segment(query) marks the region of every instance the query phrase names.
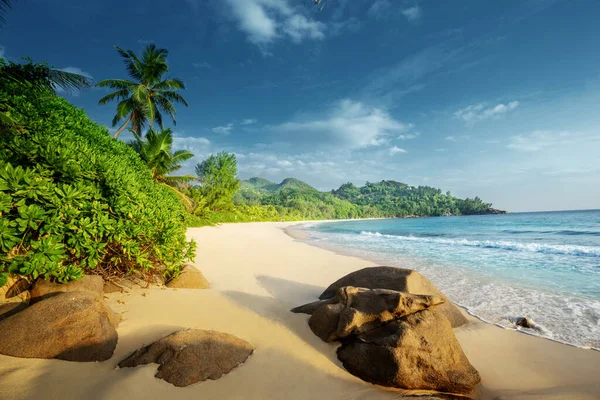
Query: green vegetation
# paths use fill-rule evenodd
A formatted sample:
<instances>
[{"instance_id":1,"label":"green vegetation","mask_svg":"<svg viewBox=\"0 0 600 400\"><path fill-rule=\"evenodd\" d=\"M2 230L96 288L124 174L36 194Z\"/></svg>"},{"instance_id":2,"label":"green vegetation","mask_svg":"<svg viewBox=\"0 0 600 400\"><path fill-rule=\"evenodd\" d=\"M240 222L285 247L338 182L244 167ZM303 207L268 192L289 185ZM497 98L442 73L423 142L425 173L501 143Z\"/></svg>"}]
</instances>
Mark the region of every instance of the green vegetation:
<instances>
[{"instance_id":1,"label":"green vegetation","mask_svg":"<svg viewBox=\"0 0 600 400\"><path fill-rule=\"evenodd\" d=\"M196 173L201 186L196 187L191 189L191 197L199 202L201 209L196 211L196 214L201 214L206 211L217 212L228 212L233 210L233 203L232 199L239 187L239 181L236 177L237 173L237 162L234 154L223 152L212 156L196 165Z\"/></svg>"},{"instance_id":2,"label":"green vegetation","mask_svg":"<svg viewBox=\"0 0 600 400\"><path fill-rule=\"evenodd\" d=\"M131 128L138 136L142 136L142 131L146 126L151 127L156 123L164 129L162 113L168 113L171 117L174 124L176 111L173 102L180 103L188 106L187 102L176 90L186 89L183 80L176 78L166 78L165 76L169 71L167 60L168 53L167 49L159 49L153 44L149 44L145 49L140 60L132 50L125 50L116 46L117 51L124 60L128 73L134 81L122 79L110 79L99 82L97 87L108 87L116 90L100 99L99 104L105 104L114 100L119 101L115 116L112 122L113 127L125 118L125 122L115 133L113 137L117 138L127 125L131 124Z\"/></svg>"},{"instance_id":3,"label":"green vegetation","mask_svg":"<svg viewBox=\"0 0 600 400\"><path fill-rule=\"evenodd\" d=\"M76 108L47 88L48 66L31 64L22 68L42 72L41 77L24 83L10 80L2 73L0 112L10 116L12 124L2 124L0 137L0 285L9 272L36 278L40 277L51 278L61 282L80 278L84 272L98 273L105 276L135 274L177 274L183 262L194 255L194 243L185 241L186 212L172 192L152 179L153 175L132 148L121 142L111 139L106 129L89 120L83 111Z\"/></svg>"}]
</instances>

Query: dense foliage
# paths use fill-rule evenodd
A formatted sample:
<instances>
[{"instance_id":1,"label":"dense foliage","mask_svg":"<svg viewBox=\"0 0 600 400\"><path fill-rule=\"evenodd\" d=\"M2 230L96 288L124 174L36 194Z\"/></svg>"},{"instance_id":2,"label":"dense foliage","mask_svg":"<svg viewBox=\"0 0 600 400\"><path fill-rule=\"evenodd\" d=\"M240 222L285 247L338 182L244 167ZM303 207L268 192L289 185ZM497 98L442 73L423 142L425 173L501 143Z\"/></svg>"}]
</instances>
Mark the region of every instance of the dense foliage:
<instances>
[{"instance_id":1,"label":"dense foliage","mask_svg":"<svg viewBox=\"0 0 600 400\"><path fill-rule=\"evenodd\" d=\"M106 129L89 120L83 111L74 107L48 89L4 82L0 91L3 101L0 112L8 113L14 124L1 126L0 141L0 282L8 272L33 277L52 278L61 282L79 278L85 271L109 275L123 275L135 273L146 275L157 273L176 274L184 261L194 255L193 243L185 241L186 212L171 191L155 182L150 171L135 152L124 143L111 139Z\"/></svg>"},{"instance_id":2,"label":"dense foliage","mask_svg":"<svg viewBox=\"0 0 600 400\"><path fill-rule=\"evenodd\" d=\"M474 199L459 199L452 196L449 192L445 194L438 189L425 186L413 187L396 181L382 181L378 183L368 183L362 187L357 187L351 183L343 184L339 189L328 192L321 192L307 184L294 178L287 178L279 185L261 178L253 178L241 182L240 189L233 198L237 205L272 205L282 217L293 219L344 219L348 218L429 216L482 214L493 212L490 204L482 202L478 197Z\"/></svg>"}]
</instances>

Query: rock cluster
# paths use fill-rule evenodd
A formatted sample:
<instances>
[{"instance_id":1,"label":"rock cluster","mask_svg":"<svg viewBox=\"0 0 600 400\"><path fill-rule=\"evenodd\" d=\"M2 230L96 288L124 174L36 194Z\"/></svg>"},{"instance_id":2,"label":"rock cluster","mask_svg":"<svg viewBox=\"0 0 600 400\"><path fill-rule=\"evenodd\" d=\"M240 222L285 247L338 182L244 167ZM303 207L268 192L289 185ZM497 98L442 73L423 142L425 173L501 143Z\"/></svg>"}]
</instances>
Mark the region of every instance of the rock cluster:
<instances>
[{"instance_id":1,"label":"rock cluster","mask_svg":"<svg viewBox=\"0 0 600 400\"><path fill-rule=\"evenodd\" d=\"M335 282L320 296L322 300L295 308L291 311L311 314L309 325L312 331L323 340L329 342L339 340L342 344L337 351L337 356L348 371L366 381L384 386L413 390L430 390L458 394L470 394L481 380L479 374L469 362L456 338L452 329L453 324L461 324L462 315L436 287L415 271L389 267L374 267L357 271Z\"/></svg>"},{"instance_id":2,"label":"rock cluster","mask_svg":"<svg viewBox=\"0 0 600 400\"><path fill-rule=\"evenodd\" d=\"M186 386L209 379L217 379L244 362L252 353L254 349L250 343L230 334L197 329L175 332L137 351L119 363L119 368L132 367L144 364L155 363L160 364L154 377L162 379L178 387Z\"/></svg>"},{"instance_id":3,"label":"rock cluster","mask_svg":"<svg viewBox=\"0 0 600 400\"><path fill-rule=\"evenodd\" d=\"M0 307L0 354L26 358L60 359L70 361L103 361L112 357L118 338L116 328L121 318L104 303L102 278L98 276L86 276L80 280L65 284L57 284L42 280L36 282L30 292L30 306L25 302L7 302Z\"/></svg>"}]
</instances>

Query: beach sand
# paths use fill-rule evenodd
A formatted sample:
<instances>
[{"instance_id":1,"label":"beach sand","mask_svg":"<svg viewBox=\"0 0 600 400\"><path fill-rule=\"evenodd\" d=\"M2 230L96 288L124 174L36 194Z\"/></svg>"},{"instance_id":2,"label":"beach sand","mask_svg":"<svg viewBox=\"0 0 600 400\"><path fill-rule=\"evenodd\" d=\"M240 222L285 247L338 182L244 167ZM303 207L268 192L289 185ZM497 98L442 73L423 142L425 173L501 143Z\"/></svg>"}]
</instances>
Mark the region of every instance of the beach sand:
<instances>
[{"instance_id":1,"label":"beach sand","mask_svg":"<svg viewBox=\"0 0 600 400\"><path fill-rule=\"evenodd\" d=\"M283 230L290 223L254 223L190 229L188 235L198 241L197 265L211 284L211 290L141 289L107 295L107 303L124 317L118 329L119 341L112 359L99 363L79 363L54 360L21 359L0 355L0 399L261 399L397 399L402 397L402 391L384 389L364 382L346 372L335 356L336 345L324 343L310 331L307 323L308 315L289 313L292 307L312 301L331 283L351 271L374 264L357 258L344 256L303 243L287 235ZM482 376L479 397L493 399L600 399L600 352L572 347L487 324L470 317L473 323L454 330L466 354ZM257 349L244 364L218 380L203 382L180 389L153 377L158 366L154 364L134 368L116 369L117 363L135 350L172 332L186 328L210 329L234 334L252 343Z\"/></svg>"}]
</instances>

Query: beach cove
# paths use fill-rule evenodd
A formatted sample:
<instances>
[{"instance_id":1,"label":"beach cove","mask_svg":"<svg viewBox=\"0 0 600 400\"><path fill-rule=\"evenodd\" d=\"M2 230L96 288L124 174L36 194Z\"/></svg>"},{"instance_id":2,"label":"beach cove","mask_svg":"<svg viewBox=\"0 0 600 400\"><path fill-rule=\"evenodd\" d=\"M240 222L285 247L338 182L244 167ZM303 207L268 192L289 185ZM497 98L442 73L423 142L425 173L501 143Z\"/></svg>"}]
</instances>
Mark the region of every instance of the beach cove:
<instances>
[{"instance_id":1,"label":"beach cove","mask_svg":"<svg viewBox=\"0 0 600 400\"><path fill-rule=\"evenodd\" d=\"M315 300L325 287L347 273L374 264L358 258L341 255L300 242L284 233L291 223L255 223L225 225L188 230L188 237L196 240L200 251L195 263L211 284L210 289L133 289L125 293L106 294L108 306L124 317L118 328L119 340L112 358L104 362L80 363L55 360L25 359L0 356L0 399L78 398L99 399L184 399L195 397L206 399L374 399L399 398L403 391L386 389L364 382L345 371L335 356L336 346L322 341L312 333L306 322L308 316L290 313L290 308ZM597 399L600 393L600 352L573 347L490 325L469 316L471 323L454 331L469 360L481 375L479 398L526 399L544 398L565 399ZM135 350L171 333L186 328L200 328L230 333L253 344L256 350L245 363L216 381L207 381L179 389L154 377L156 364L117 370L117 364Z\"/></svg>"}]
</instances>

